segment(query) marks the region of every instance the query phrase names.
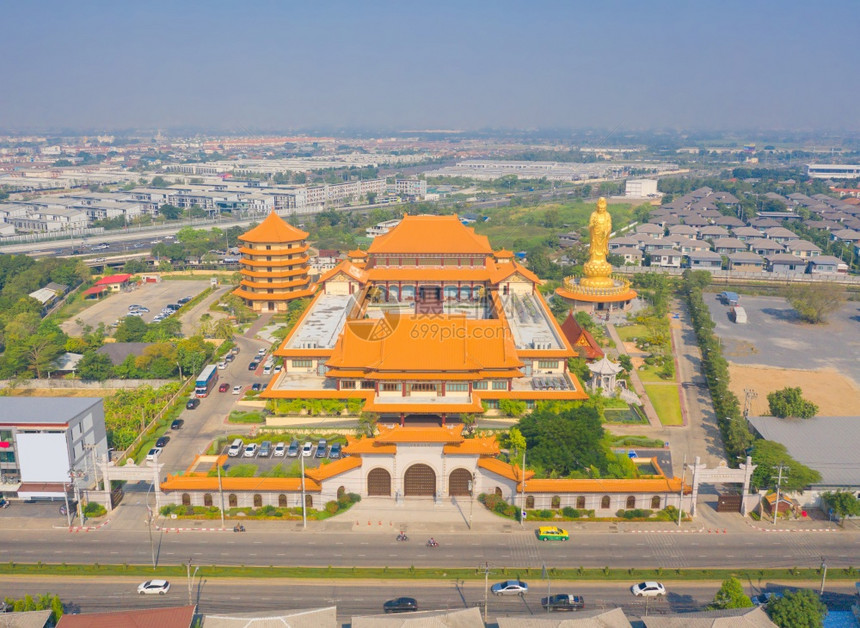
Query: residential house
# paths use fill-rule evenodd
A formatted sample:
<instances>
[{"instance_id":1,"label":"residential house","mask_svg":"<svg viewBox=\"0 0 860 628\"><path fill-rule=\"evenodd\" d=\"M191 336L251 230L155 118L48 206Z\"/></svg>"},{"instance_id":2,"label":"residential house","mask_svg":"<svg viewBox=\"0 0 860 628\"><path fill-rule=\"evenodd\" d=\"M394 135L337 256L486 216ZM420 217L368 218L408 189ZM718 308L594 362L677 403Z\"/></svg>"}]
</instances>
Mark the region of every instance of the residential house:
<instances>
[{"instance_id":1,"label":"residential house","mask_svg":"<svg viewBox=\"0 0 860 628\"><path fill-rule=\"evenodd\" d=\"M732 229L733 236L738 239L745 242L753 238L760 238L762 234L758 229L747 226L740 226Z\"/></svg>"},{"instance_id":2,"label":"residential house","mask_svg":"<svg viewBox=\"0 0 860 628\"><path fill-rule=\"evenodd\" d=\"M581 237L578 231L572 231L565 233L558 236L559 246L564 248L568 248L577 244L581 242Z\"/></svg>"},{"instance_id":3,"label":"residential house","mask_svg":"<svg viewBox=\"0 0 860 628\"><path fill-rule=\"evenodd\" d=\"M687 254L688 263L690 269L719 270L722 266L722 255L713 251L698 251Z\"/></svg>"},{"instance_id":4,"label":"residential house","mask_svg":"<svg viewBox=\"0 0 860 628\"><path fill-rule=\"evenodd\" d=\"M680 224L670 226L668 230L669 236L676 236L681 235L686 236L690 238L695 238L697 234L697 230L689 225Z\"/></svg>"},{"instance_id":5,"label":"residential house","mask_svg":"<svg viewBox=\"0 0 860 628\"><path fill-rule=\"evenodd\" d=\"M640 239L629 236L623 236L609 240L608 245L610 253L616 249L628 247L633 247L640 248Z\"/></svg>"},{"instance_id":6,"label":"residential house","mask_svg":"<svg viewBox=\"0 0 860 628\"><path fill-rule=\"evenodd\" d=\"M620 247L612 250L612 254L624 257L625 265L633 265L640 266L643 258L643 252L637 247L627 246L625 247Z\"/></svg>"},{"instance_id":7,"label":"residential house","mask_svg":"<svg viewBox=\"0 0 860 628\"><path fill-rule=\"evenodd\" d=\"M731 229L737 227L745 226L745 223L741 219L734 216L728 216L722 215L719 217L714 219L714 225L725 227Z\"/></svg>"},{"instance_id":8,"label":"residential house","mask_svg":"<svg viewBox=\"0 0 860 628\"><path fill-rule=\"evenodd\" d=\"M661 238L664 234L664 229L654 224L648 223L637 225L636 229L636 233L643 234L647 234L653 237L657 238Z\"/></svg>"},{"instance_id":9,"label":"residential house","mask_svg":"<svg viewBox=\"0 0 860 628\"><path fill-rule=\"evenodd\" d=\"M765 266L765 262L761 255L748 251L740 251L728 255L729 265L729 269L735 271L758 272L763 271Z\"/></svg>"},{"instance_id":10,"label":"residential house","mask_svg":"<svg viewBox=\"0 0 860 628\"><path fill-rule=\"evenodd\" d=\"M763 238L754 238L747 241L747 245L749 250L765 257L778 253L784 252L784 246L774 241Z\"/></svg>"},{"instance_id":11,"label":"residential house","mask_svg":"<svg viewBox=\"0 0 860 628\"><path fill-rule=\"evenodd\" d=\"M783 227L773 227L766 229L764 233L765 237L776 242L783 244L799 239L799 236L790 230Z\"/></svg>"},{"instance_id":12,"label":"residential house","mask_svg":"<svg viewBox=\"0 0 860 628\"><path fill-rule=\"evenodd\" d=\"M854 242L860 241L860 232L856 231L852 229L841 229L831 233L831 238L833 241Z\"/></svg>"},{"instance_id":13,"label":"residential house","mask_svg":"<svg viewBox=\"0 0 860 628\"><path fill-rule=\"evenodd\" d=\"M647 253L651 253L671 249L673 248L673 244L667 240L661 239L653 239L643 241L640 244L641 248Z\"/></svg>"},{"instance_id":14,"label":"residential house","mask_svg":"<svg viewBox=\"0 0 860 628\"><path fill-rule=\"evenodd\" d=\"M818 256L821 254L821 249L813 243L802 239L798 239L785 244L785 251L802 258L810 258Z\"/></svg>"},{"instance_id":15,"label":"residential house","mask_svg":"<svg viewBox=\"0 0 860 628\"><path fill-rule=\"evenodd\" d=\"M741 202L735 196L730 193L726 192L715 192L712 196L713 200L728 206L734 206L739 204Z\"/></svg>"},{"instance_id":16,"label":"residential house","mask_svg":"<svg viewBox=\"0 0 860 628\"><path fill-rule=\"evenodd\" d=\"M779 222L773 219L769 218L758 218L751 221L751 226L755 227L764 235L765 230L774 227L780 226Z\"/></svg>"},{"instance_id":17,"label":"residential house","mask_svg":"<svg viewBox=\"0 0 860 628\"><path fill-rule=\"evenodd\" d=\"M847 272L847 265L840 259L833 256L825 255L820 255L813 258L808 261L807 272L814 275L825 274L835 274L841 272Z\"/></svg>"},{"instance_id":18,"label":"residential house","mask_svg":"<svg viewBox=\"0 0 860 628\"><path fill-rule=\"evenodd\" d=\"M766 255L767 265L768 272L787 274L805 274L807 267L807 261L796 256L785 253L778 253L770 255Z\"/></svg>"},{"instance_id":19,"label":"residential house","mask_svg":"<svg viewBox=\"0 0 860 628\"><path fill-rule=\"evenodd\" d=\"M684 217L684 223L697 229L697 230L707 226L710 224L708 220L698 214L691 214Z\"/></svg>"},{"instance_id":20,"label":"residential house","mask_svg":"<svg viewBox=\"0 0 860 628\"><path fill-rule=\"evenodd\" d=\"M710 250L711 247L706 241L691 239L684 236L670 236L664 240L666 240L672 243L673 248L680 250L684 254L697 251L703 251Z\"/></svg>"},{"instance_id":21,"label":"residential house","mask_svg":"<svg viewBox=\"0 0 860 628\"><path fill-rule=\"evenodd\" d=\"M736 252L748 250L747 244L738 238L727 237L715 240L713 246L714 251L722 255L728 255Z\"/></svg>"},{"instance_id":22,"label":"residential house","mask_svg":"<svg viewBox=\"0 0 860 628\"><path fill-rule=\"evenodd\" d=\"M683 255L678 251L671 249L661 249L651 253L651 266L655 266L669 268L680 268Z\"/></svg>"}]
</instances>

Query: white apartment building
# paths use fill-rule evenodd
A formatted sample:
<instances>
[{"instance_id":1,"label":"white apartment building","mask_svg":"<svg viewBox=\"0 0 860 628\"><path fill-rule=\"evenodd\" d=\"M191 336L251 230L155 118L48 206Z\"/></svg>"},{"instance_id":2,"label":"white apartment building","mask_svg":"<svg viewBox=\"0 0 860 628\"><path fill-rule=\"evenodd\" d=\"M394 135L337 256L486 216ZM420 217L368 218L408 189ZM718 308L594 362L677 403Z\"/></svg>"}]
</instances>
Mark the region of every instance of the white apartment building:
<instances>
[{"instance_id":1,"label":"white apartment building","mask_svg":"<svg viewBox=\"0 0 860 628\"><path fill-rule=\"evenodd\" d=\"M653 179L635 179L626 181L625 190L625 196L632 198L649 198L658 196L659 194L657 187L658 181Z\"/></svg>"},{"instance_id":2,"label":"white apartment building","mask_svg":"<svg viewBox=\"0 0 860 628\"><path fill-rule=\"evenodd\" d=\"M396 194L419 198L423 199L427 193L427 185L425 180L415 179L395 179L394 190Z\"/></svg>"},{"instance_id":3,"label":"white apartment building","mask_svg":"<svg viewBox=\"0 0 860 628\"><path fill-rule=\"evenodd\" d=\"M860 178L860 165L854 164L807 164L807 173L811 178L826 179L851 179Z\"/></svg>"}]
</instances>

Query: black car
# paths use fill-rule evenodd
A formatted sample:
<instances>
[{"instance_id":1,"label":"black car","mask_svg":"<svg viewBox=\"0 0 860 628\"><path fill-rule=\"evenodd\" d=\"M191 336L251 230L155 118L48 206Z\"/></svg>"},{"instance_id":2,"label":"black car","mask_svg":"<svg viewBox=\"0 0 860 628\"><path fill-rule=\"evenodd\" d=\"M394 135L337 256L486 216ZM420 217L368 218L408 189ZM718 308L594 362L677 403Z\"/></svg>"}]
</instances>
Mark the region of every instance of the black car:
<instances>
[{"instance_id":1,"label":"black car","mask_svg":"<svg viewBox=\"0 0 860 628\"><path fill-rule=\"evenodd\" d=\"M324 439L320 439L318 443L317 448L315 454L315 458L321 459L326 457L327 451L327 441Z\"/></svg>"},{"instance_id":2,"label":"black car","mask_svg":"<svg viewBox=\"0 0 860 628\"><path fill-rule=\"evenodd\" d=\"M181 298L177 300L177 303L183 305L191 301L192 297L188 296Z\"/></svg>"},{"instance_id":3,"label":"black car","mask_svg":"<svg viewBox=\"0 0 860 628\"><path fill-rule=\"evenodd\" d=\"M155 447L159 447L162 448L166 446L170 439L170 437L168 436L162 436L158 438L156 442Z\"/></svg>"},{"instance_id":4,"label":"black car","mask_svg":"<svg viewBox=\"0 0 860 628\"><path fill-rule=\"evenodd\" d=\"M171 425L171 430L176 430L181 429L184 424L184 419L175 419ZM192 407L196 408L199 403L198 399L194 399L193 401L198 402Z\"/></svg>"},{"instance_id":5,"label":"black car","mask_svg":"<svg viewBox=\"0 0 860 628\"><path fill-rule=\"evenodd\" d=\"M572 611L581 610L585 608L584 598L582 596L567 594L558 594L548 597L541 598L541 604L543 608L549 611Z\"/></svg>"},{"instance_id":6,"label":"black car","mask_svg":"<svg viewBox=\"0 0 860 628\"><path fill-rule=\"evenodd\" d=\"M384 602L383 609L385 613L413 612L418 610L417 602L416 599L409 597L401 597Z\"/></svg>"},{"instance_id":7,"label":"black car","mask_svg":"<svg viewBox=\"0 0 860 628\"><path fill-rule=\"evenodd\" d=\"M339 441L332 444L329 453L329 457L334 460L341 458L342 452L342 445Z\"/></svg>"},{"instance_id":8,"label":"black car","mask_svg":"<svg viewBox=\"0 0 860 628\"><path fill-rule=\"evenodd\" d=\"M248 370L251 371L255 371L259 366L259 362L255 361L251 361L253 362L249 363Z\"/></svg>"},{"instance_id":9,"label":"black car","mask_svg":"<svg viewBox=\"0 0 860 628\"><path fill-rule=\"evenodd\" d=\"M262 388L262 384L258 382L257 382L253 384L251 388L252 391L260 391Z\"/></svg>"},{"instance_id":10,"label":"black car","mask_svg":"<svg viewBox=\"0 0 860 628\"><path fill-rule=\"evenodd\" d=\"M186 409L191 410L195 409L199 406L200 402L201 401L197 398L192 398L194 399L189 399L186 404Z\"/></svg>"}]
</instances>

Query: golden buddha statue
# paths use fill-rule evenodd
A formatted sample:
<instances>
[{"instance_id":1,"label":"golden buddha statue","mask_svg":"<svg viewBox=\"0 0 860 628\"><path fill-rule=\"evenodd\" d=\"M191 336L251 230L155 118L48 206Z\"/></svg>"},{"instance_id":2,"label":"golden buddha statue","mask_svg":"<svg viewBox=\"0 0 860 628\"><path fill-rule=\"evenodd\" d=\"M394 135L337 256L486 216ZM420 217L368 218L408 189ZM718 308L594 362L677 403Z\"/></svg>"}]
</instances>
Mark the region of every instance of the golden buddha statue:
<instances>
[{"instance_id":1,"label":"golden buddha statue","mask_svg":"<svg viewBox=\"0 0 860 628\"><path fill-rule=\"evenodd\" d=\"M594 288L612 287L614 283L610 276L612 272L612 267L606 260L609 251L608 244L612 226L611 217L607 210L607 203L605 198L601 197L598 201L596 210L591 214L588 225L590 237L589 259L584 265L584 277L579 281L579 285Z\"/></svg>"}]
</instances>

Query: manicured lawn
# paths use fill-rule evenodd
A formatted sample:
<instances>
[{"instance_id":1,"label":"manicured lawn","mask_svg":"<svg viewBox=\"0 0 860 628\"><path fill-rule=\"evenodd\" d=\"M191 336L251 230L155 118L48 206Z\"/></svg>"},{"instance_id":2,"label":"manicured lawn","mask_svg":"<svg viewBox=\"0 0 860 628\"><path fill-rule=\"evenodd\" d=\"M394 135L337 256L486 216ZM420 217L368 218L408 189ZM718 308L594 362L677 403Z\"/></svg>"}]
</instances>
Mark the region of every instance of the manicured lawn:
<instances>
[{"instance_id":1,"label":"manicured lawn","mask_svg":"<svg viewBox=\"0 0 860 628\"><path fill-rule=\"evenodd\" d=\"M657 370L653 367L646 365L644 369L637 370L637 373L643 383L664 383L674 381L662 379L657 373Z\"/></svg>"},{"instance_id":2,"label":"manicured lawn","mask_svg":"<svg viewBox=\"0 0 860 628\"><path fill-rule=\"evenodd\" d=\"M648 384L644 386L647 394L651 401L663 425L683 425L678 387L670 384L664 385Z\"/></svg>"},{"instance_id":3,"label":"manicured lawn","mask_svg":"<svg viewBox=\"0 0 860 628\"><path fill-rule=\"evenodd\" d=\"M639 324L635 324L633 325L617 326L616 329L620 338L626 342L632 342L634 338L641 337L646 335L646 326Z\"/></svg>"}]
</instances>

